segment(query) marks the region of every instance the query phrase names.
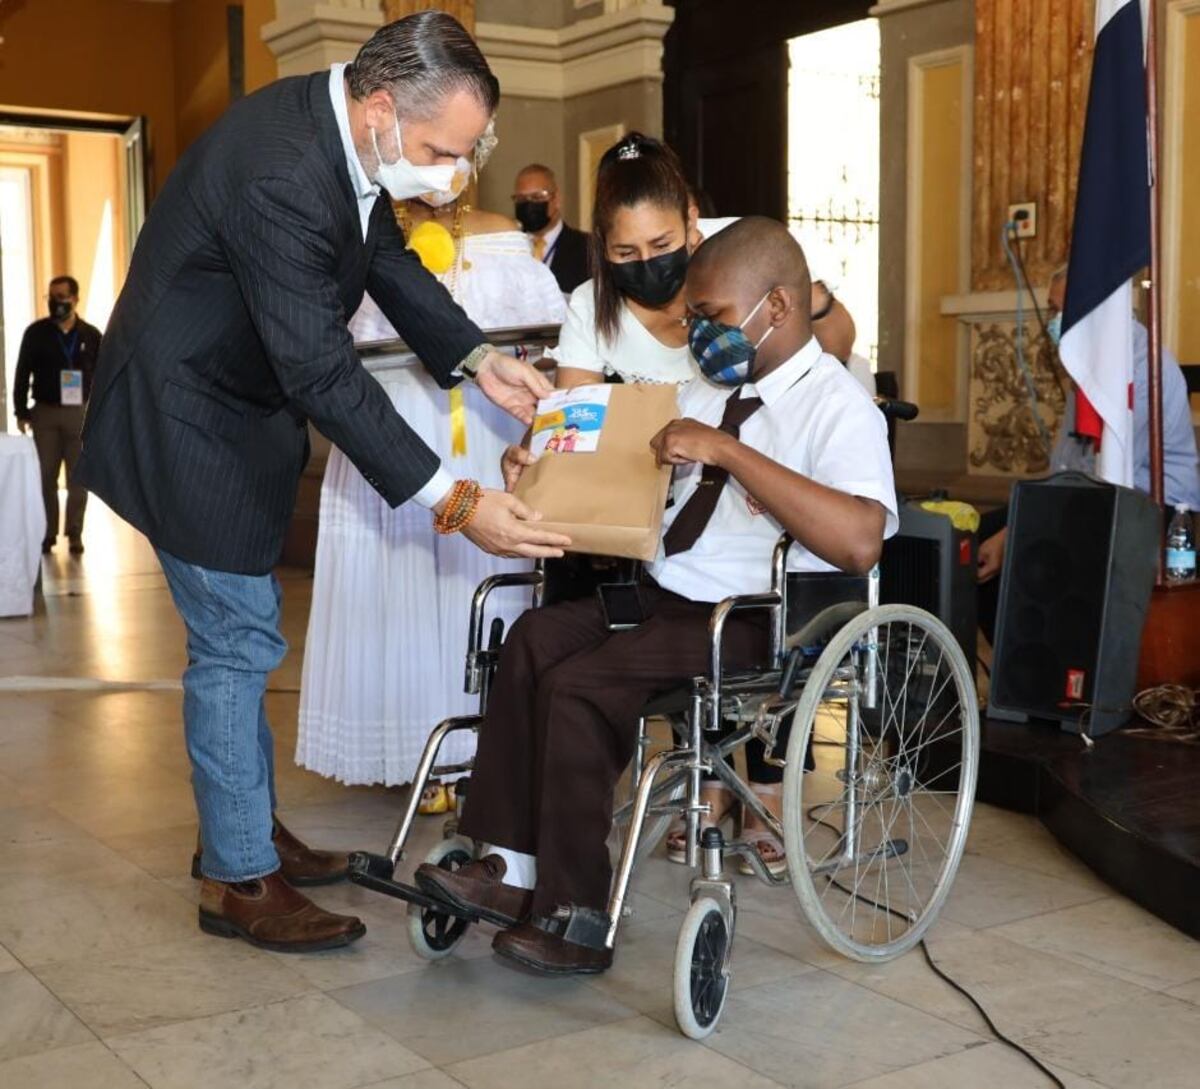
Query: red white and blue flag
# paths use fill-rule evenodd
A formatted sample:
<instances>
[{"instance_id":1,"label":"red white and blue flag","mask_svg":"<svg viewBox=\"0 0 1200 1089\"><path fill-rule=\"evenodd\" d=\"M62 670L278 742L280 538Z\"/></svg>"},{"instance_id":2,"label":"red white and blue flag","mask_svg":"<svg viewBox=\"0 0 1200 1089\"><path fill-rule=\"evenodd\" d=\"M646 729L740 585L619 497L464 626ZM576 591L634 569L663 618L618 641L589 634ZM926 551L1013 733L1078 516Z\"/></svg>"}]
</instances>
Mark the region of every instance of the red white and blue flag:
<instances>
[{"instance_id":1,"label":"red white and blue flag","mask_svg":"<svg viewBox=\"0 0 1200 1089\"><path fill-rule=\"evenodd\" d=\"M1150 174L1147 133L1143 0L1097 0L1095 11L1095 47L1081 158L1059 357L1076 385L1076 431L1092 437L1097 445L1097 474L1106 480L1127 486L1133 485L1133 324L1131 279L1150 262Z\"/></svg>"}]
</instances>

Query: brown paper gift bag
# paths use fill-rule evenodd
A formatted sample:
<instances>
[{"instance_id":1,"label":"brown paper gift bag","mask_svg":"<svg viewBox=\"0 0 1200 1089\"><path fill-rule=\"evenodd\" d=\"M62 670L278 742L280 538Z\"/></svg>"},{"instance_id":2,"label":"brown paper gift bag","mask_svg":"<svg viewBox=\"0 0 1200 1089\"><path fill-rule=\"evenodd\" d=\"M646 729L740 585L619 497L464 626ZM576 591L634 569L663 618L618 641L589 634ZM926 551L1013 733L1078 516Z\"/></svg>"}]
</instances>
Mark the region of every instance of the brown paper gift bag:
<instances>
[{"instance_id":1,"label":"brown paper gift bag","mask_svg":"<svg viewBox=\"0 0 1200 1089\"><path fill-rule=\"evenodd\" d=\"M678 414L675 385L609 384L583 387L570 391L578 414L554 409L553 403L542 402L534 425L533 448L549 443L536 462L524 470L515 490L516 496L543 514L543 528L569 535L572 551L652 561L657 552L671 472L670 466L657 467L649 440ZM587 402L608 400L605 408ZM595 428L596 408L603 421Z\"/></svg>"}]
</instances>

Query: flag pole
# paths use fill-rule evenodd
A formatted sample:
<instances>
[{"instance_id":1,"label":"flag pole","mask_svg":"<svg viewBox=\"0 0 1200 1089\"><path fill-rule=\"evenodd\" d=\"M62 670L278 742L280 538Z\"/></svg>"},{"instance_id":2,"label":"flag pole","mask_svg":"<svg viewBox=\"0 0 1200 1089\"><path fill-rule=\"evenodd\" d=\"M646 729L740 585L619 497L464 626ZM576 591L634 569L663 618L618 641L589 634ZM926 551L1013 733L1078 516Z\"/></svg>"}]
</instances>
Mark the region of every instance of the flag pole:
<instances>
[{"instance_id":1,"label":"flag pole","mask_svg":"<svg viewBox=\"0 0 1200 1089\"><path fill-rule=\"evenodd\" d=\"M1148 166L1150 177L1150 286L1148 298L1148 404L1150 456L1150 485L1152 498L1161 509L1164 505L1161 313L1161 264L1160 219L1161 199L1158 124L1158 68L1156 0L1147 0L1146 46L1147 132ZM1162 581L1161 554L1158 579Z\"/></svg>"}]
</instances>

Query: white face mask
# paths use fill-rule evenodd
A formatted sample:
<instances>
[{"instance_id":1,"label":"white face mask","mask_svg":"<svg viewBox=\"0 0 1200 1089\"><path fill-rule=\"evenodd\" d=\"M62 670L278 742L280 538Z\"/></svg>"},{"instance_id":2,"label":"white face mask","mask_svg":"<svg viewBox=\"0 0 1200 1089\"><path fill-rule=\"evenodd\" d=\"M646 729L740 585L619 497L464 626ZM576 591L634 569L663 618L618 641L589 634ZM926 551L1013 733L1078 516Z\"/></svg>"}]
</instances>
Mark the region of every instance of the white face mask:
<instances>
[{"instance_id":1,"label":"white face mask","mask_svg":"<svg viewBox=\"0 0 1200 1089\"><path fill-rule=\"evenodd\" d=\"M470 163L460 155L455 163L419 166L411 163L403 155L400 125L397 117L396 134L399 157L394 163L385 163L380 155L375 130L371 129L373 150L379 163L374 180L395 200L418 198L433 206L448 204L457 199L469 181L471 170Z\"/></svg>"}]
</instances>

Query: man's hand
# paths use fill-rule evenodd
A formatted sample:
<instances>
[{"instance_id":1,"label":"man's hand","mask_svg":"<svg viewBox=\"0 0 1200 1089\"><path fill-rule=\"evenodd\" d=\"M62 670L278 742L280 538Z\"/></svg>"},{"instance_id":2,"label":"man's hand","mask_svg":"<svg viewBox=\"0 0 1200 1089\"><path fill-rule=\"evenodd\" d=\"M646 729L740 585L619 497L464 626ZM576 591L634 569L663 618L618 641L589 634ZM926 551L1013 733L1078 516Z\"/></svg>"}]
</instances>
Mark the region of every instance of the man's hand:
<instances>
[{"instance_id":1,"label":"man's hand","mask_svg":"<svg viewBox=\"0 0 1200 1089\"><path fill-rule=\"evenodd\" d=\"M658 465L678 465L696 463L707 465L718 465L722 454L735 440L727 433L689 418L672 420L651 439L650 445L655 454Z\"/></svg>"},{"instance_id":2,"label":"man's hand","mask_svg":"<svg viewBox=\"0 0 1200 1089\"><path fill-rule=\"evenodd\" d=\"M506 492L513 492L517 483L526 467L535 463L538 459L529 449L521 445L514 444L508 446L502 455L501 468Z\"/></svg>"},{"instance_id":3,"label":"man's hand","mask_svg":"<svg viewBox=\"0 0 1200 1089\"><path fill-rule=\"evenodd\" d=\"M546 377L530 364L493 350L485 356L477 369L475 380L485 395L493 402L527 425L532 423L537 401L553 393L553 386Z\"/></svg>"},{"instance_id":4,"label":"man's hand","mask_svg":"<svg viewBox=\"0 0 1200 1089\"><path fill-rule=\"evenodd\" d=\"M20 434L27 434L31 427L31 420L20 418L16 421Z\"/></svg>"},{"instance_id":5,"label":"man's hand","mask_svg":"<svg viewBox=\"0 0 1200 1089\"><path fill-rule=\"evenodd\" d=\"M542 515L507 493L490 489L484 489L474 516L461 533L481 550L494 555L511 558L538 558L561 557L565 547L571 544L569 537L537 528L536 523Z\"/></svg>"},{"instance_id":6,"label":"man's hand","mask_svg":"<svg viewBox=\"0 0 1200 1089\"><path fill-rule=\"evenodd\" d=\"M1007 531L1006 527L985 540L979 545L977 559L978 564L977 575L977 582L982 583L987 582L999 574L1002 567L1005 549Z\"/></svg>"}]
</instances>

